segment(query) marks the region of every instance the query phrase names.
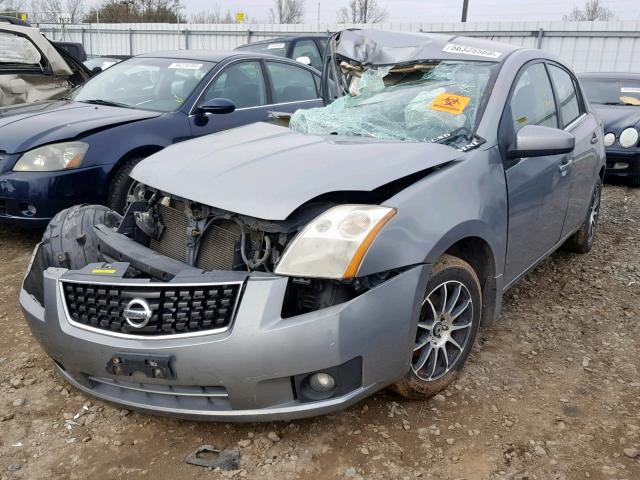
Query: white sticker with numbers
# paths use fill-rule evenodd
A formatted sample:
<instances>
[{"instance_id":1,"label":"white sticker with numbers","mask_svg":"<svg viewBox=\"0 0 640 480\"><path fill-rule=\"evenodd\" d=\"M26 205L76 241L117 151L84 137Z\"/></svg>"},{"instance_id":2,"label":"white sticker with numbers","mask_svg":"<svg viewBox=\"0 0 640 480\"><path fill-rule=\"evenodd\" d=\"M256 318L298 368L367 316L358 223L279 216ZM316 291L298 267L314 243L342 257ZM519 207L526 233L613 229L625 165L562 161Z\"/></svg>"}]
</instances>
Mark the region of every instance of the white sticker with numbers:
<instances>
[{"instance_id":1,"label":"white sticker with numbers","mask_svg":"<svg viewBox=\"0 0 640 480\"><path fill-rule=\"evenodd\" d=\"M489 58L495 59L499 58L502 54L501 52L469 46L458 44L453 43L449 43L443 48L443 52L484 57Z\"/></svg>"}]
</instances>

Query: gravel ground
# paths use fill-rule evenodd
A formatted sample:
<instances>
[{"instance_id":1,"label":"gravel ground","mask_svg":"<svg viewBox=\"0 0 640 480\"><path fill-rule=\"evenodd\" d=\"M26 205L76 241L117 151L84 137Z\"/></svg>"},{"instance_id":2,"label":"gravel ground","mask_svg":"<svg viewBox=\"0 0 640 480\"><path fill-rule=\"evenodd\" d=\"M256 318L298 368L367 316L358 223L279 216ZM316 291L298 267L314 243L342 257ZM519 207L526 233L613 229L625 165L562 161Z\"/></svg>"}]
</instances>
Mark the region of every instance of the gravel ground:
<instances>
[{"instance_id":1,"label":"gravel ground","mask_svg":"<svg viewBox=\"0 0 640 480\"><path fill-rule=\"evenodd\" d=\"M189 422L134 413L88 398L67 385L52 372L52 364L30 335L16 301L19 287L30 252L40 235L0 227L0 437L0 479L81 478L259 478L263 480L288 478L445 479L640 479L640 190L608 185L604 190L601 226L595 250L584 257L562 252L554 254L507 294L501 320L481 332L463 375L453 387L430 401L408 401L384 391L339 414L289 423L237 425ZM202 444L240 449L240 470L217 472L185 464L184 457Z\"/></svg>"}]
</instances>

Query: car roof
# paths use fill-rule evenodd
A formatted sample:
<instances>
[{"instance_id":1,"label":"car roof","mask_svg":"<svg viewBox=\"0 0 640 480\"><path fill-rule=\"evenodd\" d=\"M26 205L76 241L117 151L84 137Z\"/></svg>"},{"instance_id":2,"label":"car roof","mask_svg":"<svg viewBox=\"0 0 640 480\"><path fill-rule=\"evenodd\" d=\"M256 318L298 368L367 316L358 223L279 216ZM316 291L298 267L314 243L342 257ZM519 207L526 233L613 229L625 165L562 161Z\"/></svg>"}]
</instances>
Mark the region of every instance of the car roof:
<instances>
[{"instance_id":1,"label":"car roof","mask_svg":"<svg viewBox=\"0 0 640 480\"><path fill-rule=\"evenodd\" d=\"M640 80L640 73L624 72L589 72L585 73L578 74L578 78L590 78L599 79L597 78L606 79L621 79L636 80Z\"/></svg>"},{"instance_id":2,"label":"car roof","mask_svg":"<svg viewBox=\"0 0 640 480\"><path fill-rule=\"evenodd\" d=\"M514 51L523 49L523 47L506 43L472 37L466 37L448 33L395 32L370 29L362 30L353 29L340 32L336 52L340 56L359 63L378 66L399 64L425 60L464 60L487 61L501 63ZM541 51L542 56L546 55Z\"/></svg>"},{"instance_id":3,"label":"car roof","mask_svg":"<svg viewBox=\"0 0 640 480\"><path fill-rule=\"evenodd\" d=\"M167 51L147 53L136 56L136 58L162 58L182 60L202 61L213 62L220 62L232 58L265 58L276 59L293 63L297 63L286 58L265 54L248 51L225 51L203 50L180 50L176 51Z\"/></svg>"},{"instance_id":4,"label":"car roof","mask_svg":"<svg viewBox=\"0 0 640 480\"><path fill-rule=\"evenodd\" d=\"M245 47L253 45L258 45L271 43L278 42L287 42L295 40L308 39L326 39L330 36L327 34L323 34L317 33L315 34L310 34L285 36L281 36L253 42L241 45L240 47Z\"/></svg>"}]
</instances>

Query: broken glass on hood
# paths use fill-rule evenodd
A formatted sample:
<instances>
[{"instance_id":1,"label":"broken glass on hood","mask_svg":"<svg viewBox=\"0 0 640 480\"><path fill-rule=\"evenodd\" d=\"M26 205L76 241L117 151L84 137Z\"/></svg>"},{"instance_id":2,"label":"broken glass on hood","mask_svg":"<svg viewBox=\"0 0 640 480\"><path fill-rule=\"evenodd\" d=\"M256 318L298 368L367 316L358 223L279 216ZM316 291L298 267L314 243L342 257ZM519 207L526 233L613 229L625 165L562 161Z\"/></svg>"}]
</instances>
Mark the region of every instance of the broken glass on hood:
<instances>
[{"instance_id":1,"label":"broken glass on hood","mask_svg":"<svg viewBox=\"0 0 640 480\"><path fill-rule=\"evenodd\" d=\"M291 117L290 128L299 132L316 135L362 136L386 140L426 142L441 142L461 138L461 145L467 145L472 139L479 108L488 93L489 80L496 64L487 62L463 61L442 61L399 67L377 67L360 71L350 65L342 66L353 70L348 93L325 107L298 111Z\"/></svg>"}]
</instances>

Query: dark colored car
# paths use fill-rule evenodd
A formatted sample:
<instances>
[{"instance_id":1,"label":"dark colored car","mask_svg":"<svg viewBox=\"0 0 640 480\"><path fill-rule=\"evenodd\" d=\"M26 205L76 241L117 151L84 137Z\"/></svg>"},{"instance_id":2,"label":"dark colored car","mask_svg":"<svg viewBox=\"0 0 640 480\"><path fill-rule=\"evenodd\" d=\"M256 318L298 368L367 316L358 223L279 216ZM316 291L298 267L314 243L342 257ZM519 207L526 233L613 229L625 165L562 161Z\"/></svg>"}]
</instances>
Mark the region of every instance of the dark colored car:
<instances>
[{"instance_id":1,"label":"dark colored car","mask_svg":"<svg viewBox=\"0 0 640 480\"><path fill-rule=\"evenodd\" d=\"M62 42L58 41L56 42L50 42L59 50L63 50L70 56L79 62L85 62L87 59L87 55L83 45L81 43L71 42Z\"/></svg>"},{"instance_id":2,"label":"dark colored car","mask_svg":"<svg viewBox=\"0 0 640 480\"><path fill-rule=\"evenodd\" d=\"M256 42L240 46L236 50L257 52L272 55L289 58L311 66L321 71L323 63L322 59L328 38L327 35L318 34L292 37L280 37L268 40Z\"/></svg>"},{"instance_id":3,"label":"dark colored car","mask_svg":"<svg viewBox=\"0 0 640 480\"><path fill-rule=\"evenodd\" d=\"M607 157L607 176L627 179L634 187L640 187L640 74L632 73L590 73L580 75L580 79L587 97L604 123L604 141Z\"/></svg>"},{"instance_id":4,"label":"dark colored car","mask_svg":"<svg viewBox=\"0 0 640 480\"><path fill-rule=\"evenodd\" d=\"M75 91L66 100L42 102L8 109L0 110L0 220L26 225L43 226L60 210L79 203L103 203L118 211L123 209L130 184L129 171L142 159L170 145L184 140L267 119L269 111L292 112L300 108L320 106L324 103L319 97L320 80L318 72L312 68L287 59L279 59L253 53L179 51L138 56L111 67ZM210 148L216 150L215 139Z\"/></svg>"}]
</instances>

